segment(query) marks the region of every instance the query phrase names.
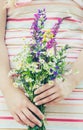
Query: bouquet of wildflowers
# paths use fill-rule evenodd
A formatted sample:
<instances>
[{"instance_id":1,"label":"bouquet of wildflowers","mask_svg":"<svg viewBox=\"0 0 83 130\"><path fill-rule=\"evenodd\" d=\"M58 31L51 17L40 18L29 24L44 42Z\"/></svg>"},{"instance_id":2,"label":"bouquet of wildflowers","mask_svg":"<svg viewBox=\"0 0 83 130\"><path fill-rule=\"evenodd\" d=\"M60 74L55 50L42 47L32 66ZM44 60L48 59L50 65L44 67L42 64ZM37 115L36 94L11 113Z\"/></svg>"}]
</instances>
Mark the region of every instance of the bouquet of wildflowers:
<instances>
[{"instance_id":1,"label":"bouquet of wildflowers","mask_svg":"<svg viewBox=\"0 0 83 130\"><path fill-rule=\"evenodd\" d=\"M16 65L15 69L11 70L11 72L10 73L13 78L14 82L15 85L23 88L26 94L33 103L35 102L33 100L36 95L35 96L34 91L39 87L43 87L41 86L47 83L48 83L57 78L64 80L64 75L67 70L66 68L67 64L65 61L66 56L65 55L66 50L69 48L68 45L65 45L61 50L57 51L56 46L57 46L56 39L56 35L61 24L67 17L65 18L60 18L57 23L55 23L53 27L51 29L45 30L44 26L47 19L46 17L46 13L45 9L41 10L38 10L38 13L34 15L34 21L32 24L31 28L32 38L30 42L29 43L25 43L24 47L23 47L21 52L14 58L14 61ZM28 127L28 130L46 130L43 119L42 122L42 127L36 126L34 128ZM45 112L45 107L44 105L41 105L37 106L44 115Z\"/></svg>"}]
</instances>

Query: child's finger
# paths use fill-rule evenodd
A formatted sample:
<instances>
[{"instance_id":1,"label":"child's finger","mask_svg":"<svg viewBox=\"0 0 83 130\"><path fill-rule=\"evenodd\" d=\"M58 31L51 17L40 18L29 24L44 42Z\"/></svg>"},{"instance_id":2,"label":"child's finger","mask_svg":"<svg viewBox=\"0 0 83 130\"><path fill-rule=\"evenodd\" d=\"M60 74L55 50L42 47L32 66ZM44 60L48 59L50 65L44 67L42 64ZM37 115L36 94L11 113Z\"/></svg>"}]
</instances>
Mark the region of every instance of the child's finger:
<instances>
[{"instance_id":1,"label":"child's finger","mask_svg":"<svg viewBox=\"0 0 83 130\"><path fill-rule=\"evenodd\" d=\"M27 118L35 124L39 126L41 126L41 122L27 109L29 108L25 108L24 110L23 108L23 113L25 114Z\"/></svg>"},{"instance_id":2,"label":"child's finger","mask_svg":"<svg viewBox=\"0 0 83 130\"><path fill-rule=\"evenodd\" d=\"M23 125L26 125L19 117L17 114L14 114L13 116L15 120L19 123Z\"/></svg>"},{"instance_id":3,"label":"child's finger","mask_svg":"<svg viewBox=\"0 0 83 130\"><path fill-rule=\"evenodd\" d=\"M34 123L29 120L22 112L19 112L18 114L21 120L27 125L33 128L35 126Z\"/></svg>"},{"instance_id":4,"label":"child's finger","mask_svg":"<svg viewBox=\"0 0 83 130\"><path fill-rule=\"evenodd\" d=\"M35 94L39 94L45 91L54 86L54 83L50 84L46 84L39 88L33 93Z\"/></svg>"},{"instance_id":5,"label":"child's finger","mask_svg":"<svg viewBox=\"0 0 83 130\"><path fill-rule=\"evenodd\" d=\"M37 105L45 104L51 101L60 96L59 93L55 93L51 95L35 103Z\"/></svg>"},{"instance_id":6,"label":"child's finger","mask_svg":"<svg viewBox=\"0 0 83 130\"><path fill-rule=\"evenodd\" d=\"M34 102L36 102L44 98L46 98L46 97L51 95L57 92L58 91L58 87L54 87L56 86L49 88L49 89L42 93L38 95L34 98Z\"/></svg>"},{"instance_id":7,"label":"child's finger","mask_svg":"<svg viewBox=\"0 0 83 130\"><path fill-rule=\"evenodd\" d=\"M29 103L27 107L36 115L38 115L36 116L42 120L43 118L44 120L44 115L42 113L35 105L30 102Z\"/></svg>"},{"instance_id":8,"label":"child's finger","mask_svg":"<svg viewBox=\"0 0 83 130\"><path fill-rule=\"evenodd\" d=\"M54 105L63 100L64 99L61 95L61 97L59 97L50 102L49 102L45 104L46 106L49 105Z\"/></svg>"}]
</instances>

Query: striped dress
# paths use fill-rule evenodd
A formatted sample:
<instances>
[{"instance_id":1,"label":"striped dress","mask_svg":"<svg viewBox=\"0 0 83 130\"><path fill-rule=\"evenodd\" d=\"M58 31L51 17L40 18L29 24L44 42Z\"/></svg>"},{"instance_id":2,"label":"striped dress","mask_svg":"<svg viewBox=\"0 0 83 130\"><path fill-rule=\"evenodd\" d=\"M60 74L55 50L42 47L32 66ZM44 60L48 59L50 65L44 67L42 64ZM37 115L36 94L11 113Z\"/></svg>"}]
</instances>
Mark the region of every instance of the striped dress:
<instances>
[{"instance_id":1,"label":"striped dress","mask_svg":"<svg viewBox=\"0 0 83 130\"><path fill-rule=\"evenodd\" d=\"M72 48L67 54L67 61L70 62L75 62L79 54L79 53L83 48L83 0L33 0L31 3L31 0L17 0L16 5L15 3L16 8L8 9L7 18L6 34L5 39L9 57L10 63L11 68L14 68L15 65L12 63L12 59L21 49L24 43L23 37L24 39L25 37L25 42L26 42L30 41L31 37L30 28L34 18L33 19L33 14L37 12L38 9L41 9L46 8L47 16L47 21L45 27L47 29L52 27L55 22L57 22L58 19L62 17L70 16L70 18L69 18L63 22L56 37L58 45L57 48L58 49L64 45L69 44ZM56 105L57 106L49 106L46 111L47 122L46 126L47 130L82 130L83 128L83 86L82 84L79 86L77 86L70 96ZM0 92L0 129L5 128L14 128L21 129L25 128L26 129L27 128L17 123L14 120L7 107L5 103L5 100L2 94Z\"/></svg>"}]
</instances>

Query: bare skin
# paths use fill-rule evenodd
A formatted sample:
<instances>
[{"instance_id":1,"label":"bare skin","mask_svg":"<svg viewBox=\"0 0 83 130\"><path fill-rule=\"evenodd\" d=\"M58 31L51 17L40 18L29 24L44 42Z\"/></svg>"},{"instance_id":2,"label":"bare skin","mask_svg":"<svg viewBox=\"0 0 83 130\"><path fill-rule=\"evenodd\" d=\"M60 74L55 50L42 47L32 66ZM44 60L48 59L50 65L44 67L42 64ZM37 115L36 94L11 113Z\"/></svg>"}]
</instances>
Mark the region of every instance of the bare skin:
<instances>
[{"instance_id":1,"label":"bare skin","mask_svg":"<svg viewBox=\"0 0 83 130\"><path fill-rule=\"evenodd\" d=\"M0 89L2 92L5 98L10 111L16 121L19 123L33 127L37 124L37 125L41 126L41 125L40 121L32 114L34 113L41 119L44 117L42 113L38 110L36 106L32 104L29 100L20 89L14 88L13 85L12 81L9 77L8 79L8 74L10 70L9 62L8 57L8 53L5 45L4 38L5 34L6 16L6 9L3 9L4 3L2 0L0 0L0 36L0 61L1 59L0 66ZM82 69L83 63L82 59L83 53L82 51L79 57L77 62L73 65L72 70L73 70L71 75L67 77L64 83L60 82L54 82L51 85L47 84L42 87L42 90L40 87L35 93L39 95L34 99L36 104L36 105L45 104L53 104L58 102L64 99L64 97L68 96L68 95L76 85L78 85L83 79L83 75L81 72L83 72L83 67ZM75 75L73 73L76 68L77 70L78 68L79 72L77 75Z\"/></svg>"},{"instance_id":2,"label":"bare skin","mask_svg":"<svg viewBox=\"0 0 83 130\"><path fill-rule=\"evenodd\" d=\"M13 87L12 79L8 78L8 74L10 70L10 68L9 63L7 50L4 42L5 31L6 17L6 9L3 9L4 3L2 0L0 0L0 28L0 61L1 59L0 66L0 89L4 95L5 98L7 102L8 107L16 121L22 124L32 126L30 127L35 127L33 126L37 125L41 126L41 124L39 120L32 114L32 112L35 113L41 120L44 117L42 113L40 112L36 106L32 104L29 100L20 89L17 89Z\"/></svg>"}]
</instances>

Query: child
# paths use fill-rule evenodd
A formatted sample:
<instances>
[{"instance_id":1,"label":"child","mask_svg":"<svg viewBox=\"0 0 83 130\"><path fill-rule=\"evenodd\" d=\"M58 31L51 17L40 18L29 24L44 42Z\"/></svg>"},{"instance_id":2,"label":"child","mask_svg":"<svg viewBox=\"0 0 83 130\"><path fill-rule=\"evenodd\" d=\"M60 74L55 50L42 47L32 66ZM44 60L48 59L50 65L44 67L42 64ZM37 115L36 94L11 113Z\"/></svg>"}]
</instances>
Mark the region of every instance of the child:
<instances>
[{"instance_id":1,"label":"child","mask_svg":"<svg viewBox=\"0 0 83 130\"><path fill-rule=\"evenodd\" d=\"M12 79L8 78L8 73L10 70L10 68L14 67L11 62L11 58L19 52L21 47L22 47L23 42L22 38L26 37L26 41L27 43L30 39L30 28L33 18L33 14L37 12L37 9L42 8L46 8L48 19L48 23L45 28L50 28L53 23L55 23L59 17L71 16L71 18L64 22L60 31L58 35L57 36L57 41L59 44L58 48L60 48L63 44L68 43L73 48L72 51L68 53L68 57L67 61L71 62L76 60L79 53L79 51L81 51L83 46L82 35L83 28L82 27L82 19L83 21L82 13L83 13L81 4L77 4L77 0L67 0L69 1L63 0L33 0L31 3L30 0L25 0L25 2L22 1L24 0L18 0L16 4L14 0L9 1L11 4L7 10L3 8L5 3L1 0L0 1L0 60L1 58L0 65L0 88L7 102L10 111L16 121L22 124L27 125L34 127L36 124L40 126L42 125L40 122L33 114L34 112L40 119L44 119L44 115L38 110L36 106L31 103L20 89L13 87L13 84ZM83 69L83 59L82 61L83 54L83 50L80 54L78 59L73 65L71 75L67 76L65 82L56 81L56 84L49 85L47 84L42 87L42 90L40 87L35 93L39 95L33 100L36 102L36 105L43 104L53 104L67 97L74 87L76 87L83 79L83 73L82 75ZM75 70L79 70L79 73L75 75L74 72ZM5 38L7 40L4 40L4 36ZM5 31L5 27L6 25L6 29ZM6 31L6 36L5 34ZM9 62L10 59L10 64ZM71 52L71 56L70 55Z\"/></svg>"}]
</instances>

